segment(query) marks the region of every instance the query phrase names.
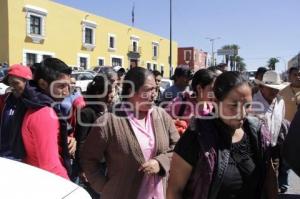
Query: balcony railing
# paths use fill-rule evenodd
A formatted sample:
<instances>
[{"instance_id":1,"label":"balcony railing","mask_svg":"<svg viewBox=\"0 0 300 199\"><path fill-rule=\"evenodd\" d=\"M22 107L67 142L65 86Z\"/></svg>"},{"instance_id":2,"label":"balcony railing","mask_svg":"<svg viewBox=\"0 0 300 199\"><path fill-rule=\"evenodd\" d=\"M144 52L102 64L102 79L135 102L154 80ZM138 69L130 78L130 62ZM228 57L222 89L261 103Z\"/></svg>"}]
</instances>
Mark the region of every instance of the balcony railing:
<instances>
[{"instance_id":1,"label":"balcony railing","mask_svg":"<svg viewBox=\"0 0 300 199\"><path fill-rule=\"evenodd\" d=\"M137 46L130 45L128 51L131 53L136 53L141 54L141 47L137 47Z\"/></svg>"}]
</instances>

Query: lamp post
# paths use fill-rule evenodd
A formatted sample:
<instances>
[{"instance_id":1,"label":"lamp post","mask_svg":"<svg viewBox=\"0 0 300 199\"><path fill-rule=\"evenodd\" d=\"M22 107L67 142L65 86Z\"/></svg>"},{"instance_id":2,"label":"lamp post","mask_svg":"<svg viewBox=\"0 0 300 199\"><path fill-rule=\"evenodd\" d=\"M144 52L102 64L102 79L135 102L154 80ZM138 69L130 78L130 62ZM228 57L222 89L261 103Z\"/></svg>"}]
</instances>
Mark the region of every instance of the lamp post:
<instances>
[{"instance_id":1,"label":"lamp post","mask_svg":"<svg viewBox=\"0 0 300 199\"><path fill-rule=\"evenodd\" d=\"M208 37L205 38L208 39L211 43L211 48L212 52L210 53L212 53L212 57L211 66L214 66L215 65L214 50L214 41L218 39L221 39L221 37L212 38Z\"/></svg>"},{"instance_id":2,"label":"lamp post","mask_svg":"<svg viewBox=\"0 0 300 199\"><path fill-rule=\"evenodd\" d=\"M287 63L285 59L282 57L275 57L278 59L283 61L284 63L284 67L286 73L288 71L287 67Z\"/></svg>"},{"instance_id":3,"label":"lamp post","mask_svg":"<svg viewBox=\"0 0 300 199\"><path fill-rule=\"evenodd\" d=\"M170 0L170 53L169 60L170 66L170 70L172 70L172 0ZM169 74L172 75L174 74Z\"/></svg>"}]
</instances>

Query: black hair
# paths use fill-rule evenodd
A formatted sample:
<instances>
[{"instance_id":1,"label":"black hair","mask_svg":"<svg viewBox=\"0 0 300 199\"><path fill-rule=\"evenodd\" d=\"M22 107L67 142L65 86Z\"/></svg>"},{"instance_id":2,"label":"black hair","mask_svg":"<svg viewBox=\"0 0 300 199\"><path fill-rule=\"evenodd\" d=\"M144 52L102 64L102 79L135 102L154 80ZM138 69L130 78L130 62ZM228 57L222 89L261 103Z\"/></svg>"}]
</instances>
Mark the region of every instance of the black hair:
<instances>
[{"instance_id":1,"label":"black hair","mask_svg":"<svg viewBox=\"0 0 300 199\"><path fill-rule=\"evenodd\" d=\"M100 67L99 71L98 72L99 74L103 74L108 78L106 79L111 80L114 75L117 75L117 72L112 69L114 68L110 67Z\"/></svg>"},{"instance_id":2,"label":"black hair","mask_svg":"<svg viewBox=\"0 0 300 199\"><path fill-rule=\"evenodd\" d=\"M260 75L262 75L262 77L265 73L266 71L267 73L268 69L264 67L259 67L255 73L255 78L256 78Z\"/></svg>"},{"instance_id":3,"label":"black hair","mask_svg":"<svg viewBox=\"0 0 300 199\"><path fill-rule=\"evenodd\" d=\"M132 92L137 92L144 84L148 76L151 75L153 76L153 73L150 71L144 68L140 67L133 67L135 68L131 68L126 74L124 78L124 81L122 91L122 100L125 101L126 101L128 96L132 94Z\"/></svg>"},{"instance_id":4,"label":"black hair","mask_svg":"<svg viewBox=\"0 0 300 199\"><path fill-rule=\"evenodd\" d=\"M227 71L219 75L215 81L213 89L216 99L220 101L224 100L231 90L237 87L238 86L245 84L249 85L247 79L237 71Z\"/></svg>"},{"instance_id":5,"label":"black hair","mask_svg":"<svg viewBox=\"0 0 300 199\"><path fill-rule=\"evenodd\" d=\"M85 94L87 95L91 95L84 100L89 101L99 101L99 98L94 98L90 96L97 95L103 95L105 91L106 92L104 98L103 96L104 100L107 96L112 90L112 84L108 81L106 76L104 75L98 75L94 77L93 81L89 83Z\"/></svg>"},{"instance_id":6,"label":"black hair","mask_svg":"<svg viewBox=\"0 0 300 199\"><path fill-rule=\"evenodd\" d=\"M209 70L215 73L220 72L222 73L222 69L221 71L217 66L211 66L206 69Z\"/></svg>"},{"instance_id":7,"label":"black hair","mask_svg":"<svg viewBox=\"0 0 300 199\"><path fill-rule=\"evenodd\" d=\"M215 73L210 70L206 69L199 69L193 76L191 86L193 91L196 92L197 92L197 85L200 85L202 89L203 88L212 83L216 77Z\"/></svg>"},{"instance_id":8,"label":"black hair","mask_svg":"<svg viewBox=\"0 0 300 199\"><path fill-rule=\"evenodd\" d=\"M161 72L157 71L159 70L156 70L152 71L152 72L155 77L160 76L162 76Z\"/></svg>"},{"instance_id":9,"label":"black hair","mask_svg":"<svg viewBox=\"0 0 300 199\"><path fill-rule=\"evenodd\" d=\"M291 74L294 70L299 71L299 68L294 66L290 68L289 67L288 73L289 77Z\"/></svg>"},{"instance_id":10,"label":"black hair","mask_svg":"<svg viewBox=\"0 0 300 199\"><path fill-rule=\"evenodd\" d=\"M55 58L47 58L38 64L35 64L36 70L35 68L34 79L36 82L40 79L44 79L47 83L51 84L50 83L58 79L62 74L69 75L71 74L72 70L72 69L65 64L62 60Z\"/></svg>"},{"instance_id":11,"label":"black hair","mask_svg":"<svg viewBox=\"0 0 300 199\"><path fill-rule=\"evenodd\" d=\"M29 66L33 75L33 78L36 71L37 67L41 66L40 65L40 63L35 63Z\"/></svg>"}]
</instances>

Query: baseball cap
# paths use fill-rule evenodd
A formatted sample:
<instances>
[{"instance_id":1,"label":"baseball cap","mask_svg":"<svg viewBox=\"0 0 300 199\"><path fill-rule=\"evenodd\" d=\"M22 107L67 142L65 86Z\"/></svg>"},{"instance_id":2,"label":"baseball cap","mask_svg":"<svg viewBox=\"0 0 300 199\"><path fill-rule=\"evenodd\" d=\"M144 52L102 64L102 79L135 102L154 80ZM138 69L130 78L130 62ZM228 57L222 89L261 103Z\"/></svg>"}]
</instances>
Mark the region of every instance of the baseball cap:
<instances>
[{"instance_id":1,"label":"baseball cap","mask_svg":"<svg viewBox=\"0 0 300 199\"><path fill-rule=\"evenodd\" d=\"M8 70L8 75L18 77L23 78L27 80L31 80L32 78L32 74L31 70L28 66L24 66L19 64L17 64L10 66L10 68Z\"/></svg>"}]
</instances>

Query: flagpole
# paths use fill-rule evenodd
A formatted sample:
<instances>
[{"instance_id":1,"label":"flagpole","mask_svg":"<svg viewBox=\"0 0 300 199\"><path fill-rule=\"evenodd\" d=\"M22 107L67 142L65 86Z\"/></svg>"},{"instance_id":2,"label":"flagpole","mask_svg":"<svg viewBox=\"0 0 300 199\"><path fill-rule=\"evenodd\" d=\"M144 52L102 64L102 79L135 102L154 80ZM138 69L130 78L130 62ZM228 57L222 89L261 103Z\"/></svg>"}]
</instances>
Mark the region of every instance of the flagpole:
<instances>
[{"instance_id":1,"label":"flagpole","mask_svg":"<svg viewBox=\"0 0 300 199\"><path fill-rule=\"evenodd\" d=\"M134 14L135 10L135 2L133 2L132 13L132 27L134 27L134 23L135 19L134 20L135 16L135 12Z\"/></svg>"},{"instance_id":2,"label":"flagpole","mask_svg":"<svg viewBox=\"0 0 300 199\"><path fill-rule=\"evenodd\" d=\"M169 57L170 61L169 59L170 67L170 71L172 67L172 0L170 0L170 55ZM171 75L173 75L172 73Z\"/></svg>"}]
</instances>

